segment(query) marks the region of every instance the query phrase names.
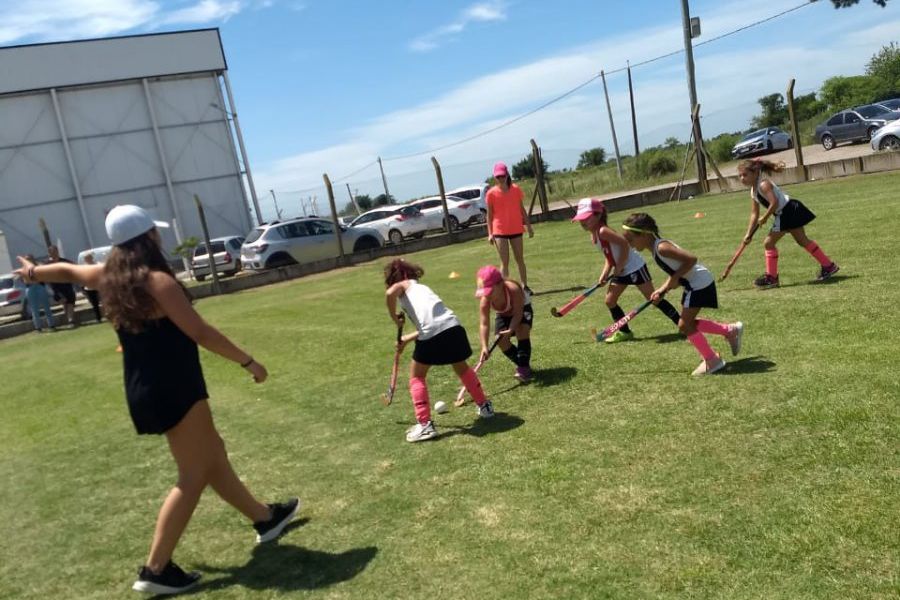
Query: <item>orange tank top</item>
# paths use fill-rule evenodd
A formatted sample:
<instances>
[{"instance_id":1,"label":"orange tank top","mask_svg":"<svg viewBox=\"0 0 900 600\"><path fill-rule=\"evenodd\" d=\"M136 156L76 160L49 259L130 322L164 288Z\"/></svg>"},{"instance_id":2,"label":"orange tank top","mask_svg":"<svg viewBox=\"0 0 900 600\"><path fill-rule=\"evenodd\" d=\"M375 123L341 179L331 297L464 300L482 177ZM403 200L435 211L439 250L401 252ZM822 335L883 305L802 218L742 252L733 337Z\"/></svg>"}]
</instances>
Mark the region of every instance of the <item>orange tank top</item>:
<instances>
[{"instance_id":1,"label":"orange tank top","mask_svg":"<svg viewBox=\"0 0 900 600\"><path fill-rule=\"evenodd\" d=\"M524 223L522 215L522 202L524 194L517 185L513 184L505 191L498 186L493 187L487 192L486 202L490 208L492 214L491 231L493 235L516 235L524 233Z\"/></svg>"}]
</instances>

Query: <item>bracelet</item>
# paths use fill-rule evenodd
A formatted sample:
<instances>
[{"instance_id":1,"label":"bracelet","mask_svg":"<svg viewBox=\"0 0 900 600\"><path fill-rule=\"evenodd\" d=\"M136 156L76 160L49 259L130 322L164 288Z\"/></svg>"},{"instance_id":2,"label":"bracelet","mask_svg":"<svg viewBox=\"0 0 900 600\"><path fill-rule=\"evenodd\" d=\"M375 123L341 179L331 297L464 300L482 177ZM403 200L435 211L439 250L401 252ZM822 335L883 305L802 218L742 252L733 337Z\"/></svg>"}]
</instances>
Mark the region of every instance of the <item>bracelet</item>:
<instances>
[{"instance_id":1,"label":"bracelet","mask_svg":"<svg viewBox=\"0 0 900 600\"><path fill-rule=\"evenodd\" d=\"M243 368L246 368L250 366L254 361L254 360L251 356L248 361L246 363L242 363L239 365Z\"/></svg>"},{"instance_id":2,"label":"bracelet","mask_svg":"<svg viewBox=\"0 0 900 600\"><path fill-rule=\"evenodd\" d=\"M37 280L35 275L35 271L36 265L31 265L33 266L30 266L27 272L27 279L31 280L36 282Z\"/></svg>"}]
</instances>

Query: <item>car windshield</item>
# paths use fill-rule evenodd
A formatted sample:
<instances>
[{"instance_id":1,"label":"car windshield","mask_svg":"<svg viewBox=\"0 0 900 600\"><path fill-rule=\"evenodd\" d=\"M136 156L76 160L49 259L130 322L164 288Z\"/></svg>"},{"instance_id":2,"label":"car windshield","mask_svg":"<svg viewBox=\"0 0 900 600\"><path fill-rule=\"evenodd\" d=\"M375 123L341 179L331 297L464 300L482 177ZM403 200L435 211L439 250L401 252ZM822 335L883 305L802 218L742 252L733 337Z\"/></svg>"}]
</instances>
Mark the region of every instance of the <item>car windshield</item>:
<instances>
[{"instance_id":1,"label":"car windshield","mask_svg":"<svg viewBox=\"0 0 900 600\"><path fill-rule=\"evenodd\" d=\"M869 119L882 114L886 111L882 108L878 106L874 105L869 105L858 108L857 111L862 117Z\"/></svg>"},{"instance_id":2,"label":"car windshield","mask_svg":"<svg viewBox=\"0 0 900 600\"><path fill-rule=\"evenodd\" d=\"M741 141L745 141L762 135L766 133L766 129L760 129L762 130L757 130L747 134L741 139Z\"/></svg>"},{"instance_id":3,"label":"car windshield","mask_svg":"<svg viewBox=\"0 0 900 600\"><path fill-rule=\"evenodd\" d=\"M9 289L14 287L14 280L10 277L0 279L0 289Z\"/></svg>"},{"instance_id":4,"label":"car windshield","mask_svg":"<svg viewBox=\"0 0 900 600\"><path fill-rule=\"evenodd\" d=\"M214 253L224 252L226 250L224 241L211 241L212 248ZM200 244L195 250L195 256L200 256L208 254L205 244Z\"/></svg>"},{"instance_id":5,"label":"car windshield","mask_svg":"<svg viewBox=\"0 0 900 600\"><path fill-rule=\"evenodd\" d=\"M900 99L893 99L883 102L882 104L892 110L900 110Z\"/></svg>"},{"instance_id":6,"label":"car windshield","mask_svg":"<svg viewBox=\"0 0 900 600\"><path fill-rule=\"evenodd\" d=\"M252 243L258 240L262 236L265 231L264 229L254 229L246 238L244 243L247 244Z\"/></svg>"}]
</instances>

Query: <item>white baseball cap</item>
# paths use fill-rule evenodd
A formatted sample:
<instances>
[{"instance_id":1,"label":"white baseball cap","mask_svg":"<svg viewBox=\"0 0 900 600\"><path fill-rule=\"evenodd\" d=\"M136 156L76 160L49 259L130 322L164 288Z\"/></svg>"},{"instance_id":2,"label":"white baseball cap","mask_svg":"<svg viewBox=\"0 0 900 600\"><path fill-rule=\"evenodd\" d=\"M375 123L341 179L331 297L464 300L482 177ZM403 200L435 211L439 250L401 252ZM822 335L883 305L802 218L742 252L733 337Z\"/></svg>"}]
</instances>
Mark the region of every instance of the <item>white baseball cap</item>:
<instances>
[{"instance_id":1,"label":"white baseball cap","mask_svg":"<svg viewBox=\"0 0 900 600\"><path fill-rule=\"evenodd\" d=\"M111 209L107 215L105 222L106 231L113 245L120 245L145 233L155 228L168 228L169 224L163 221L155 221L144 208L133 205L118 205Z\"/></svg>"}]
</instances>

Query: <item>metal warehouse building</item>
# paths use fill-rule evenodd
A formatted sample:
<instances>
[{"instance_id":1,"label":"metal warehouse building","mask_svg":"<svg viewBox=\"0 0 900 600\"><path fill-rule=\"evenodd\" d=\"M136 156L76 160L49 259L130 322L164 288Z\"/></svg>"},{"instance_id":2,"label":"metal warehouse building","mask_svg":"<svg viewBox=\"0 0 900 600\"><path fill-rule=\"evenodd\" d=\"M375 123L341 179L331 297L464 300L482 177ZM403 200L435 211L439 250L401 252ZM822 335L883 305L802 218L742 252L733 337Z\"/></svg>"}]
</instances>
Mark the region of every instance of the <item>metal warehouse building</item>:
<instances>
[{"instance_id":1,"label":"metal warehouse building","mask_svg":"<svg viewBox=\"0 0 900 600\"><path fill-rule=\"evenodd\" d=\"M47 254L39 220L44 219L53 241L60 240L65 254L71 259L83 249L109 244L103 223L107 212L116 204L137 204L149 210L158 219L175 223L163 236L167 250L177 245L177 237L202 236L193 197L196 193L203 202L211 236L246 233L252 227L243 170L255 207L256 197L246 160L239 161L233 132L243 148L218 29L203 30L0 48L0 227L11 255L30 253L40 256Z\"/></svg>"}]
</instances>

